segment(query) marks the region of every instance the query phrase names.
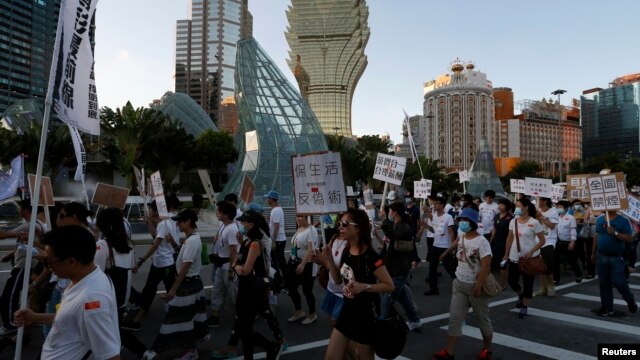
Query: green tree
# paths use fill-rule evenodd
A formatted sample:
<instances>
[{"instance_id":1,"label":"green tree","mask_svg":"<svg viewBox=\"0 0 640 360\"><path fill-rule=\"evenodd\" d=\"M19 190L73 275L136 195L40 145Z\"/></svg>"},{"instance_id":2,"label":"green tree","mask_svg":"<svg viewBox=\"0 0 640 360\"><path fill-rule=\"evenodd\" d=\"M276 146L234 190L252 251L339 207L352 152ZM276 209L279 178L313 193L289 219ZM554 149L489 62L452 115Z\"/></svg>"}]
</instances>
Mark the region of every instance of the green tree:
<instances>
[{"instance_id":1,"label":"green tree","mask_svg":"<svg viewBox=\"0 0 640 360\"><path fill-rule=\"evenodd\" d=\"M532 161L522 161L511 169L501 180L505 189L510 189L510 179L523 179L526 177L540 177L542 173L542 168L540 164L536 162Z\"/></svg>"},{"instance_id":2,"label":"green tree","mask_svg":"<svg viewBox=\"0 0 640 360\"><path fill-rule=\"evenodd\" d=\"M422 173L425 179L429 179L432 180L432 190L437 192L448 191L448 185L446 181L447 177L443 171L444 167L440 166L438 160L427 159L427 158L420 156L415 163L408 159L403 182L406 189L412 193L414 193L413 182L421 179L420 166L422 169ZM420 168L418 165L419 161Z\"/></svg>"},{"instance_id":3,"label":"green tree","mask_svg":"<svg viewBox=\"0 0 640 360\"><path fill-rule=\"evenodd\" d=\"M234 140L232 136L225 132L216 132L210 129L199 135L195 140L194 153L192 166L206 169L210 171L214 171L238 159L239 154L234 145Z\"/></svg>"}]
</instances>

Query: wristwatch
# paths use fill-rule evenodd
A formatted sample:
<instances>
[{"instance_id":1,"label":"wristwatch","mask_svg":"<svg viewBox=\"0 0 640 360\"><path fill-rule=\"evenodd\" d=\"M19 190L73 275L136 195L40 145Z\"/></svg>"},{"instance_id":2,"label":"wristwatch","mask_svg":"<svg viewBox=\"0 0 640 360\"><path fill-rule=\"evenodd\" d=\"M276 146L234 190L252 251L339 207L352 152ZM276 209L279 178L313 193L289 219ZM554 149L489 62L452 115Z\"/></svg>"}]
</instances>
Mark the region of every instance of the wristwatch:
<instances>
[{"instance_id":1,"label":"wristwatch","mask_svg":"<svg viewBox=\"0 0 640 360\"><path fill-rule=\"evenodd\" d=\"M367 284L366 289L367 292L371 290L372 287L371 284Z\"/></svg>"}]
</instances>

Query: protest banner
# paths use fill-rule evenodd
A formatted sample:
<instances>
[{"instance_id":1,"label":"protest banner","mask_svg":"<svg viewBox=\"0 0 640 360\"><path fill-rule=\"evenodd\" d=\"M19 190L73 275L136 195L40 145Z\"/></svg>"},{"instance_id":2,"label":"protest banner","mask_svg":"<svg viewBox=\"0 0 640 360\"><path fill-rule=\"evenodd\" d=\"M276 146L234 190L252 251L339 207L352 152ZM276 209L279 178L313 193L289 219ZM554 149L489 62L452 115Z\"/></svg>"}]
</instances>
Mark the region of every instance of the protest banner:
<instances>
[{"instance_id":1,"label":"protest banner","mask_svg":"<svg viewBox=\"0 0 640 360\"><path fill-rule=\"evenodd\" d=\"M346 188L347 196L352 197L357 195L354 193L353 186L346 186Z\"/></svg>"},{"instance_id":2,"label":"protest banner","mask_svg":"<svg viewBox=\"0 0 640 360\"><path fill-rule=\"evenodd\" d=\"M640 200L635 197L629 194L628 199L628 209L624 210L621 210L621 213L627 217L637 222L640 222Z\"/></svg>"},{"instance_id":3,"label":"protest banner","mask_svg":"<svg viewBox=\"0 0 640 360\"><path fill-rule=\"evenodd\" d=\"M44 175L41 179L40 194L40 198L39 196L38 206L55 206L55 204L50 177L44 177ZM28 174L28 179L31 198L34 199L34 189L35 185L36 175L32 174Z\"/></svg>"},{"instance_id":4,"label":"protest banner","mask_svg":"<svg viewBox=\"0 0 640 360\"><path fill-rule=\"evenodd\" d=\"M466 170L462 170L464 171L459 172L459 183L461 183L468 182L470 178L470 172Z\"/></svg>"},{"instance_id":5,"label":"protest banner","mask_svg":"<svg viewBox=\"0 0 640 360\"><path fill-rule=\"evenodd\" d=\"M296 209L296 213L308 215L344 212L347 208L346 201L345 187L342 172L340 153L334 152L327 152L325 153L299 154L291 157L294 186L294 193Z\"/></svg>"},{"instance_id":6,"label":"protest banner","mask_svg":"<svg viewBox=\"0 0 640 360\"><path fill-rule=\"evenodd\" d=\"M551 194L551 199L553 203L556 203L560 201L564 198L565 187L563 186L556 185L552 185Z\"/></svg>"},{"instance_id":7,"label":"protest banner","mask_svg":"<svg viewBox=\"0 0 640 360\"><path fill-rule=\"evenodd\" d=\"M525 180L521 179L510 179L510 189L511 193L525 193Z\"/></svg>"},{"instance_id":8,"label":"protest banner","mask_svg":"<svg viewBox=\"0 0 640 360\"><path fill-rule=\"evenodd\" d=\"M154 195L154 199L156 202L157 211L160 218L168 218L169 216L168 209L166 204L160 172L156 171L150 177L151 181L151 185L153 190Z\"/></svg>"},{"instance_id":9,"label":"protest banner","mask_svg":"<svg viewBox=\"0 0 640 360\"><path fill-rule=\"evenodd\" d=\"M424 179L419 180L421 181L414 181L414 196L415 198L426 199L430 196L432 187L432 180Z\"/></svg>"},{"instance_id":10,"label":"protest banner","mask_svg":"<svg viewBox=\"0 0 640 360\"><path fill-rule=\"evenodd\" d=\"M566 182L567 200L572 201L578 199L583 202L590 202L591 200L588 188L587 179L591 176L595 176L595 174L576 174L572 175L567 175Z\"/></svg>"},{"instance_id":11,"label":"protest banner","mask_svg":"<svg viewBox=\"0 0 640 360\"><path fill-rule=\"evenodd\" d=\"M255 186L254 182L245 174L243 179L242 186L240 192L240 197L246 205L252 202L252 201L254 197L256 187ZM247 208L246 206L244 207Z\"/></svg>"},{"instance_id":12,"label":"protest banner","mask_svg":"<svg viewBox=\"0 0 640 360\"><path fill-rule=\"evenodd\" d=\"M525 177L525 195L531 196L538 197L551 198L552 181L551 179L541 178Z\"/></svg>"},{"instance_id":13,"label":"protest banner","mask_svg":"<svg viewBox=\"0 0 640 360\"><path fill-rule=\"evenodd\" d=\"M373 178L382 181L401 186L404 175L406 166L406 158L379 153L378 154L374 171Z\"/></svg>"},{"instance_id":14,"label":"protest banner","mask_svg":"<svg viewBox=\"0 0 640 360\"><path fill-rule=\"evenodd\" d=\"M590 195L591 206L593 210L600 211L619 210L628 209L629 205L628 197L626 191L625 174L620 172L608 174L591 176L587 178L588 187Z\"/></svg>"},{"instance_id":15,"label":"protest banner","mask_svg":"<svg viewBox=\"0 0 640 360\"><path fill-rule=\"evenodd\" d=\"M90 203L106 207L113 207L121 209L124 209L130 190L125 188L120 187L102 183L98 182L96 188Z\"/></svg>"}]
</instances>

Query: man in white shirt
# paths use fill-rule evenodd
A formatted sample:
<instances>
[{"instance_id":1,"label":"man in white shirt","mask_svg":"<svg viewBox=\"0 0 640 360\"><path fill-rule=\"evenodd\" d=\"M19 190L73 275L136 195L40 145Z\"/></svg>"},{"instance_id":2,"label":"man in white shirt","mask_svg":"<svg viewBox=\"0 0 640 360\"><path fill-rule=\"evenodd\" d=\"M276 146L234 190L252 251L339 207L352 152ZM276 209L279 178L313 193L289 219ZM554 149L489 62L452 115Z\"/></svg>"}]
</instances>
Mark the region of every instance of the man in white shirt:
<instances>
[{"instance_id":1,"label":"man in white shirt","mask_svg":"<svg viewBox=\"0 0 640 360\"><path fill-rule=\"evenodd\" d=\"M279 192L272 190L265 195L267 198L267 203L271 208L271 212L269 216L269 226L272 242L271 256L272 262L272 266L276 271L276 281L279 281L283 287L286 287L284 283L284 275L286 268L286 261L284 253L286 245L285 224L284 212L278 202L279 198Z\"/></svg>"},{"instance_id":2,"label":"man in white shirt","mask_svg":"<svg viewBox=\"0 0 640 360\"><path fill-rule=\"evenodd\" d=\"M119 359L121 346L118 325L118 314L114 289L109 279L93 262L96 249L94 236L85 228L77 225L70 225L55 229L44 236L44 241L48 266L58 277L71 279L71 283L65 291L59 308L56 314L35 313L29 309L18 310L14 316L14 322L19 326L29 326L35 324L50 324L52 328L43 346L41 356L41 360L58 359L80 360L91 356L96 360Z\"/></svg>"},{"instance_id":3,"label":"man in white shirt","mask_svg":"<svg viewBox=\"0 0 640 360\"><path fill-rule=\"evenodd\" d=\"M229 266L230 263L235 263L237 254L239 250L240 245L237 239L238 227L235 220L236 216L236 207L231 203L226 201L222 201L217 203L216 213L220 223L216 236L214 238L212 254L210 254L210 258L212 265L212 278L213 286L212 291L211 306L212 312L207 321L209 327L220 327L219 312L223 305L226 294L231 303L235 303L237 288L233 280L234 276L234 272Z\"/></svg>"},{"instance_id":4,"label":"man in white shirt","mask_svg":"<svg viewBox=\"0 0 640 360\"><path fill-rule=\"evenodd\" d=\"M496 194L494 190L487 190L484 195L485 197L485 201L479 205L479 209L480 221L478 225L478 232L482 235L484 235L487 240L490 240L494 224L495 216L499 213L498 204L494 202L495 196Z\"/></svg>"},{"instance_id":5,"label":"man in white shirt","mask_svg":"<svg viewBox=\"0 0 640 360\"><path fill-rule=\"evenodd\" d=\"M538 206L540 210L537 214L537 219L544 227L545 243L541 250L542 257L547 267L546 272L540 276L540 290L533 294L536 296L544 296L555 297L555 286L553 278L553 267L555 248L558 238L558 231L557 226L560 222L559 215L556 209L552 207L553 205L550 198L539 198L539 202Z\"/></svg>"},{"instance_id":6,"label":"man in white shirt","mask_svg":"<svg viewBox=\"0 0 640 360\"><path fill-rule=\"evenodd\" d=\"M448 249L455 237L453 228L454 224L452 216L445 212L446 199L442 197L435 197L432 202L434 210L430 217L431 225L426 225L427 230L434 233L434 242L433 247L430 252L429 261L429 274L427 280L431 289L423 294L427 295L439 295L437 270L440 260L440 256Z\"/></svg>"}]
</instances>

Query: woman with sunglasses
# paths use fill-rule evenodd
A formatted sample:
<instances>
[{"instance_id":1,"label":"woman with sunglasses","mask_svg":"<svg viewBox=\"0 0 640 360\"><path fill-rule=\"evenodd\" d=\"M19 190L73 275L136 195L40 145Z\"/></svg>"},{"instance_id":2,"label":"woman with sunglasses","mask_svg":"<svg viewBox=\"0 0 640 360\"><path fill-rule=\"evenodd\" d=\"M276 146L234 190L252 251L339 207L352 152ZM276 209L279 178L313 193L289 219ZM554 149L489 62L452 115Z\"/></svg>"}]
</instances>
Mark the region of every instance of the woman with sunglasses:
<instances>
[{"instance_id":1,"label":"woman with sunglasses","mask_svg":"<svg viewBox=\"0 0 640 360\"><path fill-rule=\"evenodd\" d=\"M325 359L330 360L344 358L348 348L354 347L359 359L374 359L373 343L374 339L375 319L379 316L380 302L378 294L393 291L394 285L381 257L372 248L369 218L363 210L350 209L342 215L341 220L338 224L340 237L348 242L339 263L335 262L329 248L325 247L322 253L323 260L336 284L344 284L343 292L344 304L331 335Z\"/></svg>"}]
</instances>

